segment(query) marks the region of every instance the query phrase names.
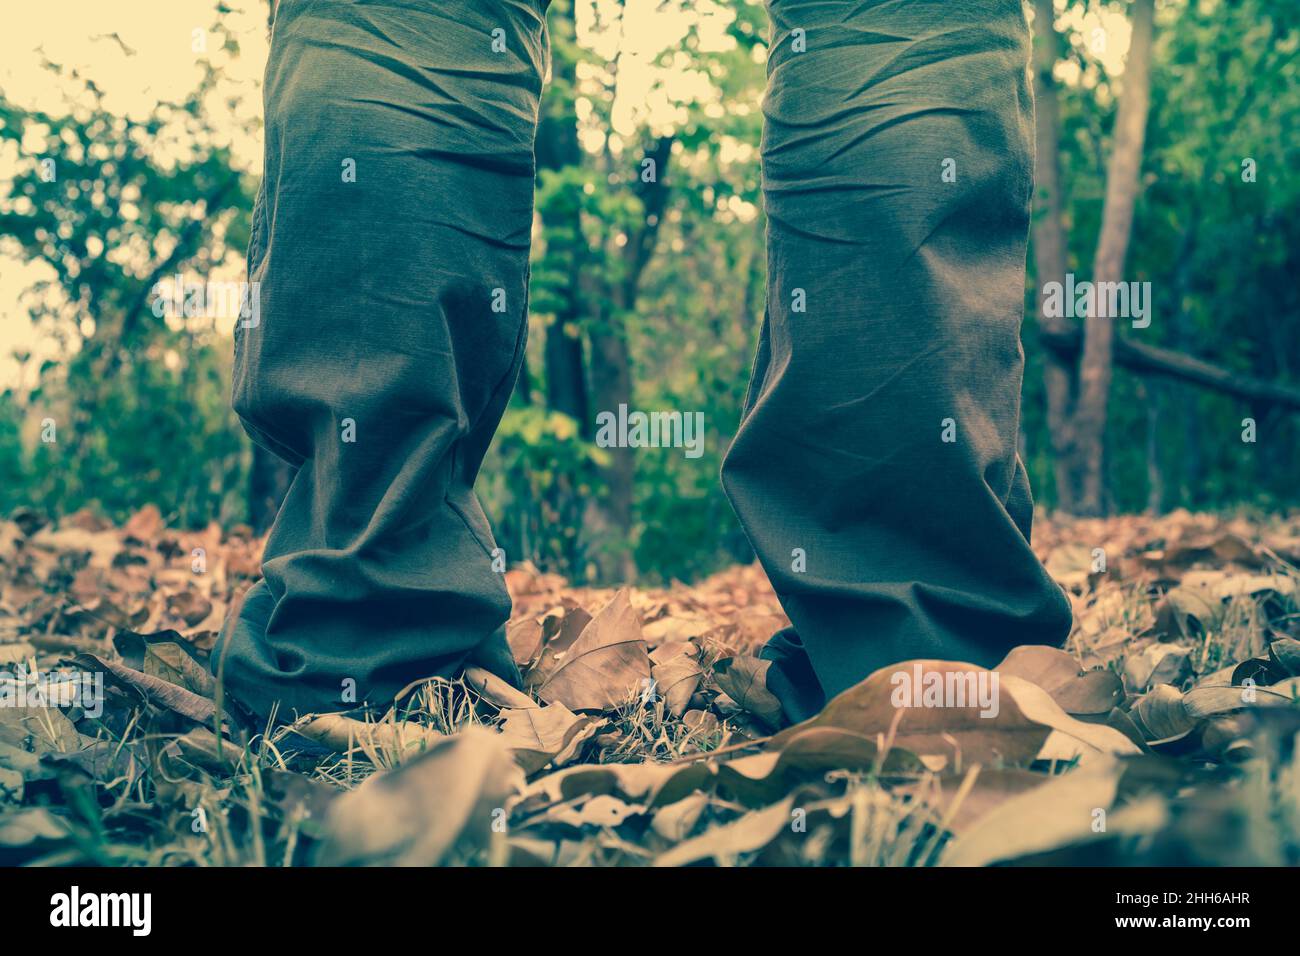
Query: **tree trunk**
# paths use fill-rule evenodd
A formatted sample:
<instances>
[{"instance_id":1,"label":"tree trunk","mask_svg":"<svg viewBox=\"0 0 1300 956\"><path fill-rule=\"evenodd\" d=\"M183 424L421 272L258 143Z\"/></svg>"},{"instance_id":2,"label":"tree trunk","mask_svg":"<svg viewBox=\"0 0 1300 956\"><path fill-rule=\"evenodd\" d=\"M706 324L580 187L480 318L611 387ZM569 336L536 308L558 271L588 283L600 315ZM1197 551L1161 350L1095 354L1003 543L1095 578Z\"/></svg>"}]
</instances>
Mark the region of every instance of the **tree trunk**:
<instances>
[{"instance_id":1,"label":"tree trunk","mask_svg":"<svg viewBox=\"0 0 1300 956\"><path fill-rule=\"evenodd\" d=\"M622 280L609 297L617 307L613 317L591 327L592 359L592 390L597 410L617 413L619 404L632 404L633 383L628 338L627 317L635 313L642 274L653 254L669 191L665 181L674 138L660 137L645 155L654 162L655 175L651 181L637 180L637 193L642 205L642 221L623 248L626 267ZM610 465L603 470L606 494L592 501L587 527L601 538L594 560L599 580L628 582L635 579L636 569L632 549L635 464L633 449L612 449Z\"/></svg>"},{"instance_id":2,"label":"tree trunk","mask_svg":"<svg viewBox=\"0 0 1300 956\"><path fill-rule=\"evenodd\" d=\"M632 553L633 503L636 450L631 448L609 448L610 463L602 469L603 493L590 499L584 524L592 546L588 556L596 583L628 583L635 579L635 564ZM624 325L620 318L599 323L605 328L592 327L592 389L595 409L617 413L619 404L631 404L632 392L631 362Z\"/></svg>"},{"instance_id":3,"label":"tree trunk","mask_svg":"<svg viewBox=\"0 0 1300 956\"><path fill-rule=\"evenodd\" d=\"M583 305L580 284L587 251L581 225L581 208L576 198L568 220L564 224L570 259L562 305L546 332L544 354L547 408L574 417L583 436L591 437L593 424L590 420L582 340ZM551 6L548 19L552 48L552 73L549 91L539 123L536 144L536 159L539 170L558 170L582 164L582 151L579 143L574 101L576 78L576 61L573 48L577 40L573 0L557 0Z\"/></svg>"},{"instance_id":4,"label":"tree trunk","mask_svg":"<svg viewBox=\"0 0 1300 956\"><path fill-rule=\"evenodd\" d=\"M1066 320L1047 316L1043 304L1044 289L1050 281L1064 283L1068 262L1068 242L1063 219L1063 196L1059 150L1060 134L1059 111L1053 69L1057 60L1058 36L1054 26L1054 0L1034 0L1034 81L1036 112L1035 216L1033 222L1033 240L1038 297L1037 324L1046 333L1061 334ZM1074 453L1072 418L1077 382L1075 362L1050 349L1043 349L1043 375L1047 407L1047 419L1052 445L1057 508L1071 513L1077 506L1078 487L1072 464Z\"/></svg>"},{"instance_id":5,"label":"tree trunk","mask_svg":"<svg viewBox=\"0 0 1300 956\"><path fill-rule=\"evenodd\" d=\"M1154 0L1133 0L1131 42L1126 64L1123 90L1116 118L1099 239L1093 265L1093 283L1122 281L1139 184L1150 95ZM1105 433L1113 368L1115 318L1094 311L1085 320L1084 345L1079 374L1080 384L1074 419L1080 491L1076 511L1089 516L1104 513Z\"/></svg>"}]
</instances>

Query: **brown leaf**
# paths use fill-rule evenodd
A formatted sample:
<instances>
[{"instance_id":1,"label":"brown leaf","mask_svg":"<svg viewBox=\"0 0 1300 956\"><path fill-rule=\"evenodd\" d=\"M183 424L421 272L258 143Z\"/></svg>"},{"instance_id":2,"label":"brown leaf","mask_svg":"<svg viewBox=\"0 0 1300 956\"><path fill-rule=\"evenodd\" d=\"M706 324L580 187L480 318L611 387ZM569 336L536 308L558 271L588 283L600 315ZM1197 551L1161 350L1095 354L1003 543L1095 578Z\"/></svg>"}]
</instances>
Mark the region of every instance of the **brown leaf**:
<instances>
[{"instance_id":1,"label":"brown leaf","mask_svg":"<svg viewBox=\"0 0 1300 956\"><path fill-rule=\"evenodd\" d=\"M768 748L777 749L806 727L837 727L869 737L892 734L892 744L922 757L935 756L951 761L1022 765L1034 760L1054 729L1097 750L1118 753L1135 753L1138 749L1119 732L1102 725L1088 724L1070 717L1039 687L1011 674L998 679L995 695L991 676L983 678L988 704L976 700L970 689L979 687L979 674L995 674L971 664L943 661L909 661L883 668L831 700L820 714L773 737ZM926 692L950 688L952 698L939 700L944 706L932 706ZM902 692L914 686L913 696ZM958 699L960 689L967 699Z\"/></svg>"},{"instance_id":2,"label":"brown leaf","mask_svg":"<svg viewBox=\"0 0 1300 956\"><path fill-rule=\"evenodd\" d=\"M1078 715L1108 714L1113 707L1121 705L1124 700L1123 686L1118 676L1108 670L1097 670L1081 673L1079 664L1072 656L1057 648L1041 645L1024 645L1014 648L995 669L1001 673L1015 675L1041 687L1068 713Z\"/></svg>"},{"instance_id":3,"label":"brown leaf","mask_svg":"<svg viewBox=\"0 0 1300 956\"><path fill-rule=\"evenodd\" d=\"M114 559L122 549L122 542L115 531L92 531L74 527L65 527L55 530L46 528L29 539L32 545L55 552L71 552L89 555L89 565L93 568L104 570L111 568Z\"/></svg>"},{"instance_id":4,"label":"brown leaf","mask_svg":"<svg viewBox=\"0 0 1300 956\"><path fill-rule=\"evenodd\" d=\"M146 646L143 672L185 688L210 699L214 697L216 688L215 679L204 665L195 658L186 645L169 642L153 642Z\"/></svg>"},{"instance_id":5,"label":"brown leaf","mask_svg":"<svg viewBox=\"0 0 1300 956\"><path fill-rule=\"evenodd\" d=\"M1300 676L1300 641L1290 638L1284 638L1270 642L1268 649L1270 658L1281 670L1290 676Z\"/></svg>"},{"instance_id":6,"label":"brown leaf","mask_svg":"<svg viewBox=\"0 0 1300 956\"><path fill-rule=\"evenodd\" d=\"M605 794L601 794L582 801L579 807L566 804L559 804L547 811L542 821L549 823L559 823L578 828L589 826L601 828L611 828L619 826L630 817L645 813L645 808L638 804L629 804L615 797Z\"/></svg>"},{"instance_id":7,"label":"brown leaf","mask_svg":"<svg viewBox=\"0 0 1300 956\"><path fill-rule=\"evenodd\" d=\"M132 538L143 544L152 544L164 529L165 525L159 509L156 505L148 504L135 513L127 522L122 529L126 537Z\"/></svg>"},{"instance_id":8,"label":"brown leaf","mask_svg":"<svg viewBox=\"0 0 1300 956\"><path fill-rule=\"evenodd\" d=\"M715 769L710 763L669 764L645 762L636 764L575 765L546 775L532 782L521 798L521 803L552 803L584 795L602 793L617 793L627 800L653 808L675 802L702 786L714 777Z\"/></svg>"},{"instance_id":9,"label":"brown leaf","mask_svg":"<svg viewBox=\"0 0 1300 956\"><path fill-rule=\"evenodd\" d=\"M1195 722L1188 714L1184 706L1183 695L1175 686L1163 684L1157 686L1137 701L1132 709L1131 714L1141 730L1145 739L1151 742L1168 742L1184 736L1194 728Z\"/></svg>"},{"instance_id":10,"label":"brown leaf","mask_svg":"<svg viewBox=\"0 0 1300 956\"><path fill-rule=\"evenodd\" d=\"M476 691L488 702L498 708L528 709L542 706L537 702L502 678L481 667L472 666L466 668L463 675L467 685Z\"/></svg>"},{"instance_id":11,"label":"brown leaf","mask_svg":"<svg viewBox=\"0 0 1300 956\"><path fill-rule=\"evenodd\" d=\"M167 601L168 612L185 623L188 628L195 627L207 618L213 610L213 605L210 600L191 587L168 596Z\"/></svg>"},{"instance_id":12,"label":"brown leaf","mask_svg":"<svg viewBox=\"0 0 1300 956\"><path fill-rule=\"evenodd\" d=\"M741 707L762 720L771 727L779 727L783 722L780 702L768 688L766 677L772 662L754 657L734 657L717 660L712 669L713 679L722 690Z\"/></svg>"},{"instance_id":13,"label":"brown leaf","mask_svg":"<svg viewBox=\"0 0 1300 956\"><path fill-rule=\"evenodd\" d=\"M800 782L820 779L831 770L866 771L876 769L889 774L922 772L924 767L916 756L896 747L883 757L876 738L833 727L807 727L781 740L780 748L741 757L733 757L717 767L718 778L738 800L749 805L765 805L789 791Z\"/></svg>"},{"instance_id":14,"label":"brown leaf","mask_svg":"<svg viewBox=\"0 0 1300 956\"><path fill-rule=\"evenodd\" d=\"M927 800L952 832L959 834L965 832L1010 798L1023 794L1042 786L1054 778L1043 774L1022 769L974 767L968 772L975 777L967 786L967 775L949 775L931 778L932 782L926 789L915 788L915 798Z\"/></svg>"},{"instance_id":15,"label":"brown leaf","mask_svg":"<svg viewBox=\"0 0 1300 956\"><path fill-rule=\"evenodd\" d=\"M1108 758L1080 766L1026 792L1010 797L973 825L947 848L942 857L944 866L982 866L1052 849L1078 841L1093 838L1097 810L1106 813L1114 802L1122 769L1118 761Z\"/></svg>"},{"instance_id":16,"label":"brown leaf","mask_svg":"<svg viewBox=\"0 0 1300 956\"><path fill-rule=\"evenodd\" d=\"M657 691L664 699L667 710L675 717L680 717L686 710L702 678L702 672L698 662L692 653L681 653L663 663L652 665L652 677Z\"/></svg>"},{"instance_id":17,"label":"brown leaf","mask_svg":"<svg viewBox=\"0 0 1300 956\"><path fill-rule=\"evenodd\" d=\"M37 705L15 706L6 701L0 708L0 742L38 754L51 753L72 753L82 749L82 739L71 720L58 707Z\"/></svg>"},{"instance_id":18,"label":"brown leaf","mask_svg":"<svg viewBox=\"0 0 1300 956\"><path fill-rule=\"evenodd\" d=\"M107 676L119 686L133 690L152 703L200 723L210 724L216 713L215 703L175 684L133 669L113 660L103 658L97 655L84 653L76 656L75 663L91 671L107 671Z\"/></svg>"},{"instance_id":19,"label":"brown leaf","mask_svg":"<svg viewBox=\"0 0 1300 956\"><path fill-rule=\"evenodd\" d=\"M1300 693L1300 678L1291 678L1270 687L1210 686L1196 686L1183 695L1183 703L1188 715L1194 719L1213 716L1251 707L1283 707L1293 705Z\"/></svg>"},{"instance_id":20,"label":"brown leaf","mask_svg":"<svg viewBox=\"0 0 1300 956\"><path fill-rule=\"evenodd\" d=\"M537 689L538 696L549 703L561 703L573 710L610 710L627 700L632 694L643 690L651 676L646 644L641 637L639 616L630 603L627 589L622 589L588 624Z\"/></svg>"},{"instance_id":21,"label":"brown leaf","mask_svg":"<svg viewBox=\"0 0 1300 956\"><path fill-rule=\"evenodd\" d=\"M506 709L499 712L504 721L501 727L502 738L511 749L517 763L530 775L555 760L559 765L566 761L562 758L571 757L579 744L600 729L605 721L574 714L562 704L551 704L544 707L519 710Z\"/></svg>"},{"instance_id":22,"label":"brown leaf","mask_svg":"<svg viewBox=\"0 0 1300 956\"><path fill-rule=\"evenodd\" d=\"M459 734L436 741L426 752L398 768L372 776L354 790L330 802L325 821L323 838L312 859L319 866L364 865L407 866L433 866L485 847L491 838L494 821L503 817L506 802L522 785L522 774L499 735L478 726L469 726Z\"/></svg>"},{"instance_id":23,"label":"brown leaf","mask_svg":"<svg viewBox=\"0 0 1300 956\"><path fill-rule=\"evenodd\" d=\"M36 655L36 650L34 646L26 641L14 643L0 644L0 667L6 667L18 664L23 664Z\"/></svg>"},{"instance_id":24,"label":"brown leaf","mask_svg":"<svg viewBox=\"0 0 1300 956\"><path fill-rule=\"evenodd\" d=\"M530 689L534 689L546 680L563 659L563 655L569 650L593 618L582 607L570 607L557 614L548 615L542 622L542 649L538 658L526 674L525 685Z\"/></svg>"},{"instance_id":25,"label":"brown leaf","mask_svg":"<svg viewBox=\"0 0 1300 956\"><path fill-rule=\"evenodd\" d=\"M696 792L658 810L652 819L652 828L658 835L671 842L679 842L685 839L692 831L710 802L710 796L701 792Z\"/></svg>"},{"instance_id":26,"label":"brown leaf","mask_svg":"<svg viewBox=\"0 0 1300 956\"><path fill-rule=\"evenodd\" d=\"M294 732L343 754L359 750L373 763L384 766L399 763L440 743L445 737L440 732L411 721L391 720L367 722L337 714L312 715L294 725Z\"/></svg>"},{"instance_id":27,"label":"brown leaf","mask_svg":"<svg viewBox=\"0 0 1300 956\"><path fill-rule=\"evenodd\" d=\"M1123 677L1125 687L1132 693L1140 693L1155 685L1166 683L1177 684L1191 674L1191 648L1175 644L1152 643L1136 654L1131 654L1125 658Z\"/></svg>"},{"instance_id":28,"label":"brown leaf","mask_svg":"<svg viewBox=\"0 0 1300 956\"><path fill-rule=\"evenodd\" d=\"M506 628L506 637L516 663L523 669L530 667L538 658L542 650L543 628L541 622L531 617L509 621Z\"/></svg>"},{"instance_id":29,"label":"brown leaf","mask_svg":"<svg viewBox=\"0 0 1300 956\"><path fill-rule=\"evenodd\" d=\"M791 825L794 796L761 810L750 812L729 823L709 829L699 836L685 841L656 858L653 864L657 867L681 866L707 859L731 859L740 854L756 851L768 845Z\"/></svg>"},{"instance_id":30,"label":"brown leaf","mask_svg":"<svg viewBox=\"0 0 1300 956\"><path fill-rule=\"evenodd\" d=\"M664 643L680 643L705 634L713 627L707 617L697 615L691 616L668 615L657 619L645 625L642 631L647 642L652 648Z\"/></svg>"}]
</instances>

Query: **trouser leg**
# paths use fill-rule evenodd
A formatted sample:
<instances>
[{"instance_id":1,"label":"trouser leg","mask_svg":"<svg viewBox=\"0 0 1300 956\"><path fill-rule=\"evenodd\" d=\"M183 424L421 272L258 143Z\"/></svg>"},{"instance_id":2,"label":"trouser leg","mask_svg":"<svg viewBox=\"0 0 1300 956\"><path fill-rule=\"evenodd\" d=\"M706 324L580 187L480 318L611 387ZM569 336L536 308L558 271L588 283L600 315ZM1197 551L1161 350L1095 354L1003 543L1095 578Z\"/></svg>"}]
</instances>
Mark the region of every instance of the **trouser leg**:
<instances>
[{"instance_id":1,"label":"trouser leg","mask_svg":"<svg viewBox=\"0 0 1300 956\"><path fill-rule=\"evenodd\" d=\"M277 699L288 709L327 711L366 701L384 706L410 680L452 672L470 656L517 680L501 629L511 607L501 574L493 569L494 540L472 488L481 461L510 394L523 355L538 101L547 52L540 0L282 0L275 25L266 83L266 166L249 251L250 276L260 291L260 321L237 331L233 405L253 439L300 466L268 539L260 581L225 629L215 659L233 696L262 713Z\"/></svg>"},{"instance_id":2,"label":"trouser leg","mask_svg":"<svg viewBox=\"0 0 1300 956\"><path fill-rule=\"evenodd\" d=\"M768 220L768 302L743 422L723 466L723 484L793 624L764 649L788 716L797 720L880 667L908 658L939 658L992 666L1017 644L1060 642L1069 630L1069 604L1029 549L1032 501L1017 445L1023 355L1019 341L1032 168L1032 104L1027 75L1029 37L1020 0L926 0L848 3L770 0L773 34L762 149L764 201Z\"/></svg>"}]
</instances>

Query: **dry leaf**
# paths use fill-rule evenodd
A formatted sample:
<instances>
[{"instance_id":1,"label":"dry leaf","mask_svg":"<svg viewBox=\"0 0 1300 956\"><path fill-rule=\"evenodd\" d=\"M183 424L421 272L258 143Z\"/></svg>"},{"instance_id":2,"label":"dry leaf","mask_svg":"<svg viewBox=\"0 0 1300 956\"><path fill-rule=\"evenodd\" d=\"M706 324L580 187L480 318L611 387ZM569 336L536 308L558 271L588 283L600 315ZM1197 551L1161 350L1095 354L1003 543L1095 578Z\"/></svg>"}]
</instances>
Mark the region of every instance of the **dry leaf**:
<instances>
[{"instance_id":1,"label":"dry leaf","mask_svg":"<svg viewBox=\"0 0 1300 956\"><path fill-rule=\"evenodd\" d=\"M161 679L130 668L116 661L91 654L79 654L75 660L78 665L90 671L107 671L106 676L119 686L133 690L153 704L182 715L199 723L211 723L216 713L215 705L212 701L184 688Z\"/></svg>"},{"instance_id":2,"label":"dry leaf","mask_svg":"<svg viewBox=\"0 0 1300 956\"><path fill-rule=\"evenodd\" d=\"M699 836L679 844L655 859L654 865L658 867L681 866L707 859L729 859L741 854L759 850L768 845L791 824L794 798L790 797L762 810L748 813L729 823L709 829Z\"/></svg>"},{"instance_id":3,"label":"dry leaf","mask_svg":"<svg viewBox=\"0 0 1300 956\"><path fill-rule=\"evenodd\" d=\"M1115 798L1122 769L1118 760L1106 759L1092 762L1049 780L1041 786L1011 797L973 824L948 847L940 860L944 866L981 866L1048 850L1080 840L1092 838L1097 814L1108 811Z\"/></svg>"},{"instance_id":4,"label":"dry leaf","mask_svg":"<svg viewBox=\"0 0 1300 956\"><path fill-rule=\"evenodd\" d=\"M1194 728L1195 722L1184 707L1183 694L1171 685L1163 684L1157 686L1137 701L1132 709L1131 714L1147 741L1164 743L1183 737Z\"/></svg>"},{"instance_id":5,"label":"dry leaf","mask_svg":"<svg viewBox=\"0 0 1300 956\"><path fill-rule=\"evenodd\" d=\"M296 733L344 755L358 749L374 763L386 765L397 762L435 746L446 737L435 730L410 721L396 721L368 722L350 718L340 714L312 715L294 724L292 729Z\"/></svg>"},{"instance_id":6,"label":"dry leaf","mask_svg":"<svg viewBox=\"0 0 1300 956\"><path fill-rule=\"evenodd\" d=\"M544 707L518 710L502 710L502 738L511 749L517 762L527 775L541 769L554 760L560 765L571 758L578 745L600 729L605 721L574 714L561 704L551 704Z\"/></svg>"},{"instance_id":7,"label":"dry leaf","mask_svg":"<svg viewBox=\"0 0 1300 956\"><path fill-rule=\"evenodd\" d=\"M652 677L657 693L664 698L667 710L675 717L680 717L686 710L702 679L702 672L698 662L692 653L681 653L662 664L652 664Z\"/></svg>"},{"instance_id":8,"label":"dry leaf","mask_svg":"<svg viewBox=\"0 0 1300 956\"><path fill-rule=\"evenodd\" d=\"M639 616L630 603L627 589L622 589L587 625L537 689L538 696L549 703L561 703L573 710L611 710L647 687L651 674L646 645L641 636Z\"/></svg>"},{"instance_id":9,"label":"dry leaf","mask_svg":"<svg viewBox=\"0 0 1300 956\"><path fill-rule=\"evenodd\" d=\"M1080 715L1106 714L1124 702L1123 686L1118 676L1108 670L1095 670L1081 673L1078 662L1070 655L1057 648L1041 645L1023 645L1013 649L995 669L1000 673L1015 675L1041 687L1069 714Z\"/></svg>"},{"instance_id":10,"label":"dry leaf","mask_svg":"<svg viewBox=\"0 0 1300 956\"><path fill-rule=\"evenodd\" d=\"M718 660L712 670L713 679L724 692L743 709L762 720L771 727L780 727L783 722L780 702L768 688L766 676L772 662L754 657L735 657Z\"/></svg>"},{"instance_id":11,"label":"dry leaf","mask_svg":"<svg viewBox=\"0 0 1300 956\"><path fill-rule=\"evenodd\" d=\"M426 752L396 769L375 775L329 804L323 836L312 861L319 866L363 865L432 866L485 847L491 837L494 820L500 819L507 801L522 785L522 775L497 733L471 725L459 734L435 742Z\"/></svg>"},{"instance_id":12,"label":"dry leaf","mask_svg":"<svg viewBox=\"0 0 1300 956\"><path fill-rule=\"evenodd\" d=\"M942 661L909 661L883 668L831 700L820 714L773 737L770 748L782 748L793 735L808 727L836 727L869 737L892 734L892 744L922 757L935 756L949 762L1024 765L1036 758L1054 729L1102 752L1133 753L1138 749L1119 732L1102 725L1088 724L1070 717L1039 687L1011 674L1000 678L993 696L992 672L971 664ZM895 703L895 690L903 690L905 682L916 685L918 698L924 685L978 686L981 672L995 707L966 699L967 706L924 706L899 696L900 706Z\"/></svg>"},{"instance_id":13,"label":"dry leaf","mask_svg":"<svg viewBox=\"0 0 1300 956\"><path fill-rule=\"evenodd\" d=\"M542 652L543 624L532 617L509 621L506 628L506 637L514 658L519 667L525 669L531 666L538 658Z\"/></svg>"}]
</instances>

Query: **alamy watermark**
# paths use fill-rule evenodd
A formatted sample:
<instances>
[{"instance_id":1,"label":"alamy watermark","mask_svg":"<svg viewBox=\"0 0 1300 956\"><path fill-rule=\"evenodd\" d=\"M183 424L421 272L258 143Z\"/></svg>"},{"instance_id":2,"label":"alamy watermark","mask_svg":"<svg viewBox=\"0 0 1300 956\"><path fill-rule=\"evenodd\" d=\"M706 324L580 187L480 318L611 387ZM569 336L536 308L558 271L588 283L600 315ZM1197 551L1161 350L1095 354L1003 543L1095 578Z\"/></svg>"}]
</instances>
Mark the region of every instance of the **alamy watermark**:
<instances>
[{"instance_id":1,"label":"alamy watermark","mask_svg":"<svg viewBox=\"0 0 1300 956\"><path fill-rule=\"evenodd\" d=\"M698 458L703 454L704 432L704 412L657 411L653 412L629 411L627 404L619 404L617 413L605 410L596 415L596 445L601 448L622 447L684 448L686 458Z\"/></svg>"},{"instance_id":2,"label":"alamy watermark","mask_svg":"<svg viewBox=\"0 0 1300 956\"><path fill-rule=\"evenodd\" d=\"M155 297L151 309L157 318L239 318L240 328L249 329L260 326L260 282L235 282L187 280L182 274L178 274L156 283L152 291Z\"/></svg>"},{"instance_id":3,"label":"alamy watermark","mask_svg":"<svg viewBox=\"0 0 1300 956\"><path fill-rule=\"evenodd\" d=\"M50 898L51 910L49 920L51 926L61 928L92 927L129 927L135 937L151 935L151 894L147 892L115 893L82 892L79 886L73 885L67 893L56 893Z\"/></svg>"},{"instance_id":4,"label":"alamy watermark","mask_svg":"<svg viewBox=\"0 0 1300 956\"><path fill-rule=\"evenodd\" d=\"M0 707L52 707L63 708L80 707L89 718L97 718L103 714L104 694L104 676L103 672L67 671L49 671L42 673L34 667L30 672L20 663L12 673L0 672Z\"/></svg>"},{"instance_id":5,"label":"alamy watermark","mask_svg":"<svg viewBox=\"0 0 1300 956\"><path fill-rule=\"evenodd\" d=\"M1151 323L1151 282L1077 282L1073 273L1067 273L1064 282L1051 281L1044 285L1043 314L1046 318L1080 318L1095 317L1132 319L1132 328L1148 328Z\"/></svg>"},{"instance_id":6,"label":"alamy watermark","mask_svg":"<svg viewBox=\"0 0 1300 956\"><path fill-rule=\"evenodd\" d=\"M892 706L899 708L979 708L981 718L995 718L999 712L999 676L996 671L980 670L925 670L920 662L915 662L910 670L896 670L890 677L890 682L894 687L891 697Z\"/></svg>"}]
</instances>

